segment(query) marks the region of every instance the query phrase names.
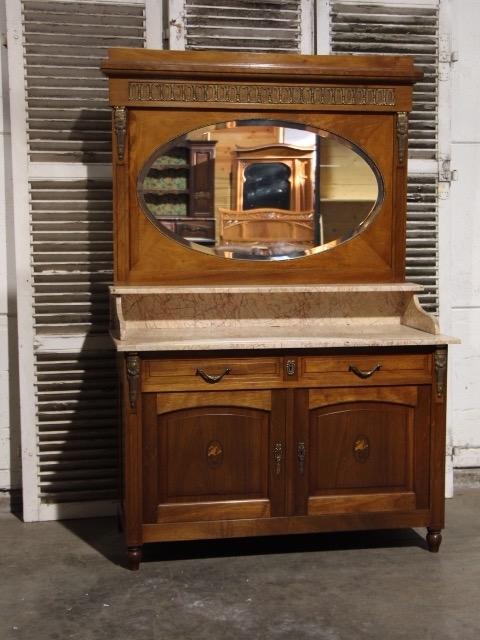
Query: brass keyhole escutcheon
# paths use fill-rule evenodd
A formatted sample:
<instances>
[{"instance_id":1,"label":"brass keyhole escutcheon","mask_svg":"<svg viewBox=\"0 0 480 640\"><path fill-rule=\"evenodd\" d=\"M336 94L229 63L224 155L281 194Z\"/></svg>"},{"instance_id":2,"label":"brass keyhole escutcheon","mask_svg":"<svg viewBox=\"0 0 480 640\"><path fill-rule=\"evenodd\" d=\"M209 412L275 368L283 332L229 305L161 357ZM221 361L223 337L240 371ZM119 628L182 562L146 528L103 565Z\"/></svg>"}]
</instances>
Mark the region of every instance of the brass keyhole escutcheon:
<instances>
[{"instance_id":1,"label":"brass keyhole escutcheon","mask_svg":"<svg viewBox=\"0 0 480 640\"><path fill-rule=\"evenodd\" d=\"M287 360L286 363L285 368L286 366L286 372L288 376L292 376L295 375L296 371L296 364L295 360Z\"/></svg>"},{"instance_id":2,"label":"brass keyhole escutcheon","mask_svg":"<svg viewBox=\"0 0 480 640\"><path fill-rule=\"evenodd\" d=\"M305 466L305 459L306 451L305 442L301 441L302 442L298 442L297 449L297 456L298 462L299 472L302 476L304 474Z\"/></svg>"},{"instance_id":3,"label":"brass keyhole escutcheon","mask_svg":"<svg viewBox=\"0 0 480 640\"><path fill-rule=\"evenodd\" d=\"M275 474L280 476L281 472L281 466L283 454L283 446L281 442L276 442L274 446L273 456L275 465Z\"/></svg>"}]
</instances>

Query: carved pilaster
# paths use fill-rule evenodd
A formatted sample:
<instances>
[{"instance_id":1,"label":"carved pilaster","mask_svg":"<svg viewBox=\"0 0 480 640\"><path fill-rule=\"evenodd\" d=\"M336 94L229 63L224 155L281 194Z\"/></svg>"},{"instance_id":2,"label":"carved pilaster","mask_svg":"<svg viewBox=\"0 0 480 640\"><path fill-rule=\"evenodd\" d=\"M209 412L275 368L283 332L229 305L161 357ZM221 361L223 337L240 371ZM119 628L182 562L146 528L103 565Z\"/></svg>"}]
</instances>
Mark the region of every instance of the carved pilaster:
<instances>
[{"instance_id":1,"label":"carved pilaster","mask_svg":"<svg viewBox=\"0 0 480 640\"><path fill-rule=\"evenodd\" d=\"M133 353L126 356L126 363L127 377L129 389L129 401L131 409L135 409L136 405L138 391L140 371L140 359L137 353Z\"/></svg>"},{"instance_id":2,"label":"carved pilaster","mask_svg":"<svg viewBox=\"0 0 480 640\"><path fill-rule=\"evenodd\" d=\"M396 129L397 141L398 166L404 167L407 159L408 141L408 116L407 112L398 112L397 115Z\"/></svg>"},{"instance_id":3,"label":"carved pilaster","mask_svg":"<svg viewBox=\"0 0 480 640\"><path fill-rule=\"evenodd\" d=\"M123 161L125 152L126 129L127 119L127 111L125 106L113 106L114 118L114 130L116 135L117 151L117 157L119 161Z\"/></svg>"},{"instance_id":4,"label":"carved pilaster","mask_svg":"<svg viewBox=\"0 0 480 640\"><path fill-rule=\"evenodd\" d=\"M447 347L440 347L436 349L434 358L435 364L436 388L437 396L442 397L445 391L447 368Z\"/></svg>"}]
</instances>

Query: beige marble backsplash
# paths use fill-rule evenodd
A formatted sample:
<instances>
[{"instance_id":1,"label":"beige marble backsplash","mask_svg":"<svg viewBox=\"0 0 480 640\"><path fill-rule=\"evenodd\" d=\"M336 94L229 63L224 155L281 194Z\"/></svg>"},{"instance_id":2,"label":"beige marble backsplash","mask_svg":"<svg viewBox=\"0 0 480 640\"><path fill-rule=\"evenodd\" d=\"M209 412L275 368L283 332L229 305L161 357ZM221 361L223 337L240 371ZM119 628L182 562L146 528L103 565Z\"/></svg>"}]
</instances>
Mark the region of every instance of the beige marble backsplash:
<instances>
[{"instance_id":1,"label":"beige marble backsplash","mask_svg":"<svg viewBox=\"0 0 480 640\"><path fill-rule=\"evenodd\" d=\"M291 294L241 294L227 293L213 294L165 295L158 297L153 295L124 297L122 306L124 319L133 327L142 325L154 328L162 328L205 326L241 326L245 324L268 325L285 326L297 323L306 324L340 323L344 325L354 318L357 324L363 320L370 324L377 321L383 324L389 322L400 322L399 318L406 304L405 294L387 294L383 293L351 293L341 299L334 293L324 293L316 295L307 293Z\"/></svg>"},{"instance_id":2,"label":"beige marble backsplash","mask_svg":"<svg viewBox=\"0 0 480 640\"><path fill-rule=\"evenodd\" d=\"M414 285L349 285L336 287L331 285L314 287L269 287L210 288L178 287L112 288L112 331L116 338L124 338L128 331L138 331L142 329L171 329L217 328L273 327L325 327L354 328L405 324L432 333L439 332L434 319L423 311L415 301L415 294L419 289Z\"/></svg>"}]
</instances>

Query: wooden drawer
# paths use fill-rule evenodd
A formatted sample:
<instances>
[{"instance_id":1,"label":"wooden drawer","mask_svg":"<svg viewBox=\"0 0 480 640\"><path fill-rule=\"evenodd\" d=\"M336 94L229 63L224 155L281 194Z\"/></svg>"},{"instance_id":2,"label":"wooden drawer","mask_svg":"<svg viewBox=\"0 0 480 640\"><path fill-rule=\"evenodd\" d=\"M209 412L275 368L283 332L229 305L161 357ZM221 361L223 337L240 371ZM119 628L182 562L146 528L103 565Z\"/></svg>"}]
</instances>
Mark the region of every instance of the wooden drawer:
<instances>
[{"instance_id":1,"label":"wooden drawer","mask_svg":"<svg viewBox=\"0 0 480 640\"><path fill-rule=\"evenodd\" d=\"M404 384L413 384L430 383L432 375L432 355L428 353L408 354L373 354L322 356L307 356L300 359L299 368L299 381L303 384L329 386L353 385Z\"/></svg>"},{"instance_id":2,"label":"wooden drawer","mask_svg":"<svg viewBox=\"0 0 480 640\"><path fill-rule=\"evenodd\" d=\"M142 391L166 391L186 389L199 390L226 390L238 388L267 388L272 385L277 386L283 377L282 366L282 359L273 357L251 358L242 358L235 355L230 358L168 358L164 359L160 358L145 361L142 382ZM222 376L220 380L214 381L216 376Z\"/></svg>"}]
</instances>

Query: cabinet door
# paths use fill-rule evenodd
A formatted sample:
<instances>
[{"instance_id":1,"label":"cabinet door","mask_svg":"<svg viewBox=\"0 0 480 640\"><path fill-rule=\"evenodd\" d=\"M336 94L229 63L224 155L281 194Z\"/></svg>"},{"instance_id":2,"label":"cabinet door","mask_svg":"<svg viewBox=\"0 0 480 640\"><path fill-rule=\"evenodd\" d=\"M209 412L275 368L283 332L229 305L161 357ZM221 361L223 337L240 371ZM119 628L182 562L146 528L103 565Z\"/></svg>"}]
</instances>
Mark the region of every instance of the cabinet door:
<instances>
[{"instance_id":1,"label":"cabinet door","mask_svg":"<svg viewBox=\"0 0 480 640\"><path fill-rule=\"evenodd\" d=\"M426 386L345 388L302 390L295 393L295 441L297 460L295 479L296 513L312 515L340 513L379 511L409 511L428 507L429 491L430 387Z\"/></svg>"},{"instance_id":2,"label":"cabinet door","mask_svg":"<svg viewBox=\"0 0 480 640\"><path fill-rule=\"evenodd\" d=\"M215 156L215 142L206 142L200 143L190 142L190 182L189 186L190 192L190 216L203 216L210 217L214 216L214 178Z\"/></svg>"},{"instance_id":3,"label":"cabinet door","mask_svg":"<svg viewBox=\"0 0 480 640\"><path fill-rule=\"evenodd\" d=\"M285 440L284 395L282 391L207 391L144 394L143 409L143 500L144 522L156 523L267 517L283 514L285 485L284 456Z\"/></svg>"}]
</instances>

